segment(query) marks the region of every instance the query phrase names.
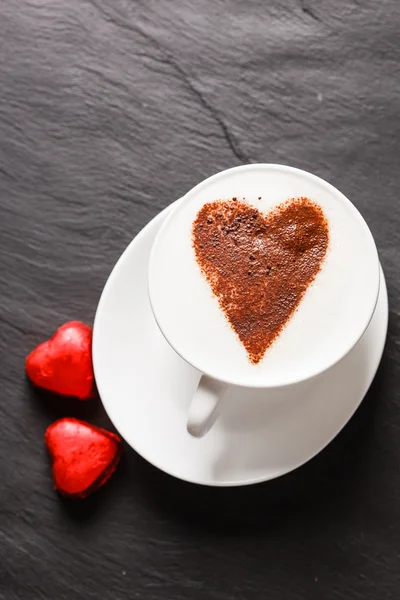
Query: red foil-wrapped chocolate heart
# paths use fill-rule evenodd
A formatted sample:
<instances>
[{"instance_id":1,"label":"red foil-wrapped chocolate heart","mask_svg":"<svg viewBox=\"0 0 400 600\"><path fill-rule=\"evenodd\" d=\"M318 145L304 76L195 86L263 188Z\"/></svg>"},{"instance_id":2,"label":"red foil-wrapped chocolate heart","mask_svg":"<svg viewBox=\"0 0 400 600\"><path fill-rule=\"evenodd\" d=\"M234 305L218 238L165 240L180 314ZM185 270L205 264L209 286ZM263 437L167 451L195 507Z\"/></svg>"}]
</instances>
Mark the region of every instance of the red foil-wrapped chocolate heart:
<instances>
[{"instance_id":1,"label":"red foil-wrapped chocolate heart","mask_svg":"<svg viewBox=\"0 0 400 600\"><path fill-rule=\"evenodd\" d=\"M61 326L50 339L37 346L29 355L26 360L26 373L34 385L52 392L66 396L73 396L82 400L88 399L94 396L95 388L91 349L92 341L92 328L85 324L78 321L71 321Z\"/></svg>"},{"instance_id":2,"label":"red foil-wrapped chocolate heart","mask_svg":"<svg viewBox=\"0 0 400 600\"><path fill-rule=\"evenodd\" d=\"M45 443L52 461L52 473L55 489L60 493L69 497L84 498L102 486L114 472L116 468L122 453L122 441L116 434L82 421L72 418L64 418L55 422L48 427L45 434Z\"/></svg>"}]
</instances>

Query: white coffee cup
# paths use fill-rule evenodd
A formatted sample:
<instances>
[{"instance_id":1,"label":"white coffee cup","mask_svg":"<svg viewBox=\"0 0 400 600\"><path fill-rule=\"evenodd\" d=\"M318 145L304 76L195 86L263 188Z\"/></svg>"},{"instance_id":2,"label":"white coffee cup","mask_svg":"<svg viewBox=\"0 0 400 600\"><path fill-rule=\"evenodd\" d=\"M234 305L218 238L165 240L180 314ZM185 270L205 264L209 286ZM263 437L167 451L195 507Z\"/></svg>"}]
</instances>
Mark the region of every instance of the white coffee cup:
<instances>
[{"instance_id":1,"label":"white coffee cup","mask_svg":"<svg viewBox=\"0 0 400 600\"><path fill-rule=\"evenodd\" d=\"M196 186L177 204L161 227L152 249L149 264L149 297L155 318L162 333L173 349L186 361L202 373L198 387L189 409L187 427L189 433L196 437L204 435L216 421L220 401L230 385L268 390L291 386L319 375L343 358L360 339L372 318L378 297L380 272L378 255L372 235L363 218L351 202L333 186L312 174L285 165L253 164L233 168L214 175ZM265 214L290 198L308 197L322 208L329 226L329 248L321 269L282 332L258 365L252 364L214 296L196 261L192 237L192 225L200 209L207 203L234 197L252 205Z\"/></svg>"}]
</instances>

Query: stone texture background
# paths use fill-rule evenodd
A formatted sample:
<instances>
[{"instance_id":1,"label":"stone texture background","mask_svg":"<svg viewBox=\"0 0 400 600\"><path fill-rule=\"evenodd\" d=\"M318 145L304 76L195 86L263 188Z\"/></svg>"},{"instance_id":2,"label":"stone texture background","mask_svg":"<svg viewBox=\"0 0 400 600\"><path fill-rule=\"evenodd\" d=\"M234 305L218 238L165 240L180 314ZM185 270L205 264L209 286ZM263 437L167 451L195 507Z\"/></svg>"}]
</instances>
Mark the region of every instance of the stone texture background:
<instances>
[{"instance_id":1,"label":"stone texture background","mask_svg":"<svg viewBox=\"0 0 400 600\"><path fill-rule=\"evenodd\" d=\"M230 0L79 0L0 0L0 416L0 597L6 599L172 599L367 600L398 600L400 584L400 447L399 336L400 320L399 245L400 131L400 4L395 0ZM364 214L376 238L388 283L391 309L388 341L380 371L365 402L347 427L323 453L299 471L274 482L247 489L227 490L199 488L173 480L153 468L128 449L117 473L103 490L82 504L63 501L52 491L48 460L43 445L43 431L65 408L34 393L24 377L24 359L28 352L66 320L81 319L91 324L104 281L126 245L153 216L199 181L219 170L246 162L281 162L313 171L341 189ZM77 411L100 425L110 426L99 401Z\"/></svg>"}]
</instances>

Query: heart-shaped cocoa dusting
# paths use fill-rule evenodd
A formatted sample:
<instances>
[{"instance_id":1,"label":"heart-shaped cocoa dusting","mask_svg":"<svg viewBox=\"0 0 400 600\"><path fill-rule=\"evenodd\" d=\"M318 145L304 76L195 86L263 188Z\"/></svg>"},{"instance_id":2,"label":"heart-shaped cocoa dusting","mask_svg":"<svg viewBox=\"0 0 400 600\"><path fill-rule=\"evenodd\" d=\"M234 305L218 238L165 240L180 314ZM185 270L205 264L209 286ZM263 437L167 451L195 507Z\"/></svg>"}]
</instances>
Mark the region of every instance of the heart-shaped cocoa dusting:
<instances>
[{"instance_id":1,"label":"heart-shaped cocoa dusting","mask_svg":"<svg viewBox=\"0 0 400 600\"><path fill-rule=\"evenodd\" d=\"M192 229L194 250L198 264L233 329L243 344L252 363L257 364L290 319L320 269L328 248L329 230L327 221L321 208L309 199L302 197L288 200L266 215L261 214L258 210L246 203L236 199L215 201L204 205L197 216Z\"/></svg>"}]
</instances>

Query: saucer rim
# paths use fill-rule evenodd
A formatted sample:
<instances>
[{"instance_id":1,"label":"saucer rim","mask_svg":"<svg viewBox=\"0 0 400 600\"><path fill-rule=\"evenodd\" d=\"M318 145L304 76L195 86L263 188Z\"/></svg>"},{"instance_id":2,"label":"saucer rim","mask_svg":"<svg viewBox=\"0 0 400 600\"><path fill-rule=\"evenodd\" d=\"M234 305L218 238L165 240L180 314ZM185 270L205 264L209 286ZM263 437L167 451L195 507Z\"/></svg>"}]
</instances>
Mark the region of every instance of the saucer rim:
<instances>
[{"instance_id":1,"label":"saucer rim","mask_svg":"<svg viewBox=\"0 0 400 600\"><path fill-rule=\"evenodd\" d=\"M386 282L382 267L380 264L380 279L381 283L378 297L384 293L385 307L385 320L383 325L385 332L376 362L376 366L366 378L367 384L365 394L360 398L342 424L327 441L305 460L303 460L298 464L292 465L278 473L248 479L216 481L204 481L183 476L158 464L153 459L149 459L144 452L139 451L132 442L128 441L130 436L123 433L124 427L117 426L112 416L112 409L102 393L102 389L100 370L97 366L98 330L98 325L102 317L103 307L109 290L118 276L134 246L145 236L150 228L166 218L169 211L182 200L178 199L159 213L144 226L128 245L115 264L105 284L96 310L93 327L93 340L92 347L93 365L98 392L104 408L112 424L131 448L147 462L161 471L179 480L198 485L209 487L239 487L257 484L279 478L299 468L314 458L330 444L351 419L359 407L370 387L381 362L386 340L388 324L388 298ZM324 378L329 369L318 375ZM347 360L345 355L341 360Z\"/></svg>"}]
</instances>

